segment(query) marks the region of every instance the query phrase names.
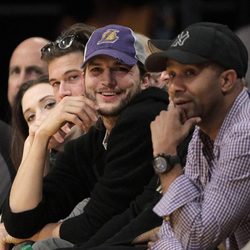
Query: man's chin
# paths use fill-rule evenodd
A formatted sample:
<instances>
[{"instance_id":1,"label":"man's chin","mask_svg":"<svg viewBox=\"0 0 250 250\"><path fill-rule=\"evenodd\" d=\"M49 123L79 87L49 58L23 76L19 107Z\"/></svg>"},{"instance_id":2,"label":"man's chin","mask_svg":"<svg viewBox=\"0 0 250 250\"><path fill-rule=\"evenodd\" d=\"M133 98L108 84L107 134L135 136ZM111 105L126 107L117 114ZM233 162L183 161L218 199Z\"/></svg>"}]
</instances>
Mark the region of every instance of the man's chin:
<instances>
[{"instance_id":1,"label":"man's chin","mask_svg":"<svg viewBox=\"0 0 250 250\"><path fill-rule=\"evenodd\" d=\"M201 116L199 114L191 113L186 113L187 120L192 118L196 118Z\"/></svg>"},{"instance_id":2,"label":"man's chin","mask_svg":"<svg viewBox=\"0 0 250 250\"><path fill-rule=\"evenodd\" d=\"M127 100L123 100L123 99L118 102L110 103L98 103L99 109L100 110L98 110L101 115L109 117L114 117L119 115L124 107L126 107L128 103L128 98Z\"/></svg>"},{"instance_id":3,"label":"man's chin","mask_svg":"<svg viewBox=\"0 0 250 250\"><path fill-rule=\"evenodd\" d=\"M119 115L121 110L121 109L117 107L118 108L99 108L98 113L99 111L99 114L105 117L115 117Z\"/></svg>"}]
</instances>

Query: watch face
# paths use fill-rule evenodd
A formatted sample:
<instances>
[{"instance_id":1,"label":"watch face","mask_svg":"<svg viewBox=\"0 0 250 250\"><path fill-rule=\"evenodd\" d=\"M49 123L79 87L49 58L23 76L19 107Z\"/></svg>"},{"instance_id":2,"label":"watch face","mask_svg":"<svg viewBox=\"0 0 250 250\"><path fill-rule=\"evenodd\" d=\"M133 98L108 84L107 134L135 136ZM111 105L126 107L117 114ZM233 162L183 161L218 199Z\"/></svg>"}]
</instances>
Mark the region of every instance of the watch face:
<instances>
[{"instance_id":1,"label":"watch face","mask_svg":"<svg viewBox=\"0 0 250 250\"><path fill-rule=\"evenodd\" d=\"M180 164L181 163L180 159L178 155L170 156L172 155L159 155L155 157L153 161L153 165L156 173L161 174L159 173L169 172L176 164Z\"/></svg>"},{"instance_id":2,"label":"watch face","mask_svg":"<svg viewBox=\"0 0 250 250\"><path fill-rule=\"evenodd\" d=\"M162 173L166 171L167 169L167 163L165 158L161 156L156 157L154 160L154 164L153 162L154 168L156 173Z\"/></svg>"}]
</instances>

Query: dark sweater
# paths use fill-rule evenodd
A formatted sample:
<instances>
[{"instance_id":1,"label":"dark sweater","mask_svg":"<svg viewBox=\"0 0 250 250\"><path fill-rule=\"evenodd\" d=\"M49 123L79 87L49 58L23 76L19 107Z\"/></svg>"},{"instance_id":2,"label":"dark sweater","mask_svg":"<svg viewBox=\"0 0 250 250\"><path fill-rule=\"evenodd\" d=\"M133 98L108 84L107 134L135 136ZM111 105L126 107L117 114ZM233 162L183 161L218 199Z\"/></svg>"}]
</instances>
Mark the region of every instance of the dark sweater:
<instances>
[{"instance_id":1,"label":"dark sweater","mask_svg":"<svg viewBox=\"0 0 250 250\"><path fill-rule=\"evenodd\" d=\"M90 238L102 225L115 215L124 211L135 197L142 192L144 187L153 176L152 159L152 148L150 128L150 123L160 111L167 108L168 102L168 97L166 92L156 88L151 88L144 91L133 99L129 105L122 111L115 126L112 130L109 137L107 150L104 150L102 143L105 133L104 128L93 128L85 135L74 141L69 142L66 146L64 152L58 155L56 165L52 171L44 180L43 195L43 199L37 207L31 210L20 213L11 213L8 201L3 214L3 219L7 230L13 237L24 238L29 237L39 230L45 225L50 222L55 222L68 215L77 203L87 197L91 197L90 201L85 208L83 214L65 221L62 225L60 231L60 237L74 243L84 242Z\"/></svg>"},{"instance_id":2,"label":"dark sweater","mask_svg":"<svg viewBox=\"0 0 250 250\"><path fill-rule=\"evenodd\" d=\"M74 247L74 249L84 250L87 249L91 249L96 246L103 248L107 247L128 246L132 246L131 242L139 235L145 232L162 224L162 218L157 216L152 209L159 200L161 198L161 194L156 191L156 189L159 185L159 180L158 176L154 175L149 184L145 187L144 192L140 195L132 202L127 210L120 214L115 216L108 222L98 230L98 232L87 241L83 244L79 244ZM69 248L62 248L65 249L71 249Z\"/></svg>"},{"instance_id":3,"label":"dark sweater","mask_svg":"<svg viewBox=\"0 0 250 250\"><path fill-rule=\"evenodd\" d=\"M113 217L98 230L96 234L91 237L88 241L82 244L78 244L70 248L60 248L60 250L68 250L72 249L83 250L114 250L121 249L119 250L138 249L147 249L147 242L140 245L133 245L133 240L139 235L161 225L163 220L155 214L152 209L154 207L161 197L160 193L157 191L160 183L158 175L154 175L148 185L144 188L144 192L138 196L131 203L128 209L122 213ZM192 137L193 129L189 134L177 148L178 154L181 160L181 165L185 167L188 145Z\"/></svg>"},{"instance_id":4,"label":"dark sweater","mask_svg":"<svg viewBox=\"0 0 250 250\"><path fill-rule=\"evenodd\" d=\"M10 158L10 151L11 133L11 129L9 125L4 122L0 120L0 215L2 212L3 205L8 194L10 185L11 185L11 179L13 179L15 173L14 168L12 162Z\"/></svg>"}]
</instances>

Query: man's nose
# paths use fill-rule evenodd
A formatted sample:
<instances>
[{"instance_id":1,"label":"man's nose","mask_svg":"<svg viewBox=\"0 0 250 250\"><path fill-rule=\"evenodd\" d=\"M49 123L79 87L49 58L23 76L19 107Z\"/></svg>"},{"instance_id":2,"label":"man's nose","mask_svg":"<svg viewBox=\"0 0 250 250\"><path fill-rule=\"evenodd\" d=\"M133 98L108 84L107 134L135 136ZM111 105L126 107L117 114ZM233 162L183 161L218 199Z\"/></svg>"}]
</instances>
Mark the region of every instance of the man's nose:
<instances>
[{"instance_id":1,"label":"man's nose","mask_svg":"<svg viewBox=\"0 0 250 250\"><path fill-rule=\"evenodd\" d=\"M62 81L59 86L59 88L58 92L59 96L61 99L66 96L71 96L72 94L71 90L70 89L65 82Z\"/></svg>"},{"instance_id":2,"label":"man's nose","mask_svg":"<svg viewBox=\"0 0 250 250\"><path fill-rule=\"evenodd\" d=\"M171 95L177 92L181 92L185 91L185 85L183 81L184 81L182 77L176 76L173 78L169 78L168 83L168 90L170 95Z\"/></svg>"},{"instance_id":3,"label":"man's nose","mask_svg":"<svg viewBox=\"0 0 250 250\"><path fill-rule=\"evenodd\" d=\"M115 85L116 83L115 79L114 74L110 69L107 69L103 72L102 77L102 84L106 86L108 86Z\"/></svg>"}]
</instances>

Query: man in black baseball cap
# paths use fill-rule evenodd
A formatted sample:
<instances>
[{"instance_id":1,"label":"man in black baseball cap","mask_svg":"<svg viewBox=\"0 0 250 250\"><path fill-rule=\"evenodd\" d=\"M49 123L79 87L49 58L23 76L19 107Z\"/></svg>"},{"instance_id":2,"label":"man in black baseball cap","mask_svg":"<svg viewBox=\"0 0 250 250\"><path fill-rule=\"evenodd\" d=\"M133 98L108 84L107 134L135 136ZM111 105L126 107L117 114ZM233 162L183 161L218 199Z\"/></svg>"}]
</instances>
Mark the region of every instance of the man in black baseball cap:
<instances>
[{"instance_id":1,"label":"man in black baseball cap","mask_svg":"<svg viewBox=\"0 0 250 250\"><path fill-rule=\"evenodd\" d=\"M170 44L171 41L156 40L152 40L151 44L156 47L165 51L156 53L149 56L146 61L146 66L148 70L157 72L165 70L166 63L166 59L173 59L184 64L198 64L211 61L217 62L226 69L235 69L239 78L244 77L247 69L248 59L248 54L243 42L225 25L216 23L203 22L199 23L196 23L190 26L180 33L174 41Z\"/></svg>"},{"instance_id":2,"label":"man in black baseball cap","mask_svg":"<svg viewBox=\"0 0 250 250\"><path fill-rule=\"evenodd\" d=\"M158 241L150 243L150 249L214 249L227 239L228 249L241 249L250 239L250 221L249 217L250 195L244 190L250 190L250 132L250 124L249 120L250 108L250 98L243 81L247 68L248 55L247 51L240 39L226 26L221 24L204 22L194 24L183 30L165 51L153 53L146 60L147 70L154 71L166 70L169 75L168 90L172 104L167 111L162 111L151 124L151 132L154 158L153 165L156 172L160 177L163 194L162 198L154 208L155 212L164 219ZM177 152L177 147L193 127L195 127L192 139L189 145L186 166L181 166Z\"/></svg>"}]
</instances>

